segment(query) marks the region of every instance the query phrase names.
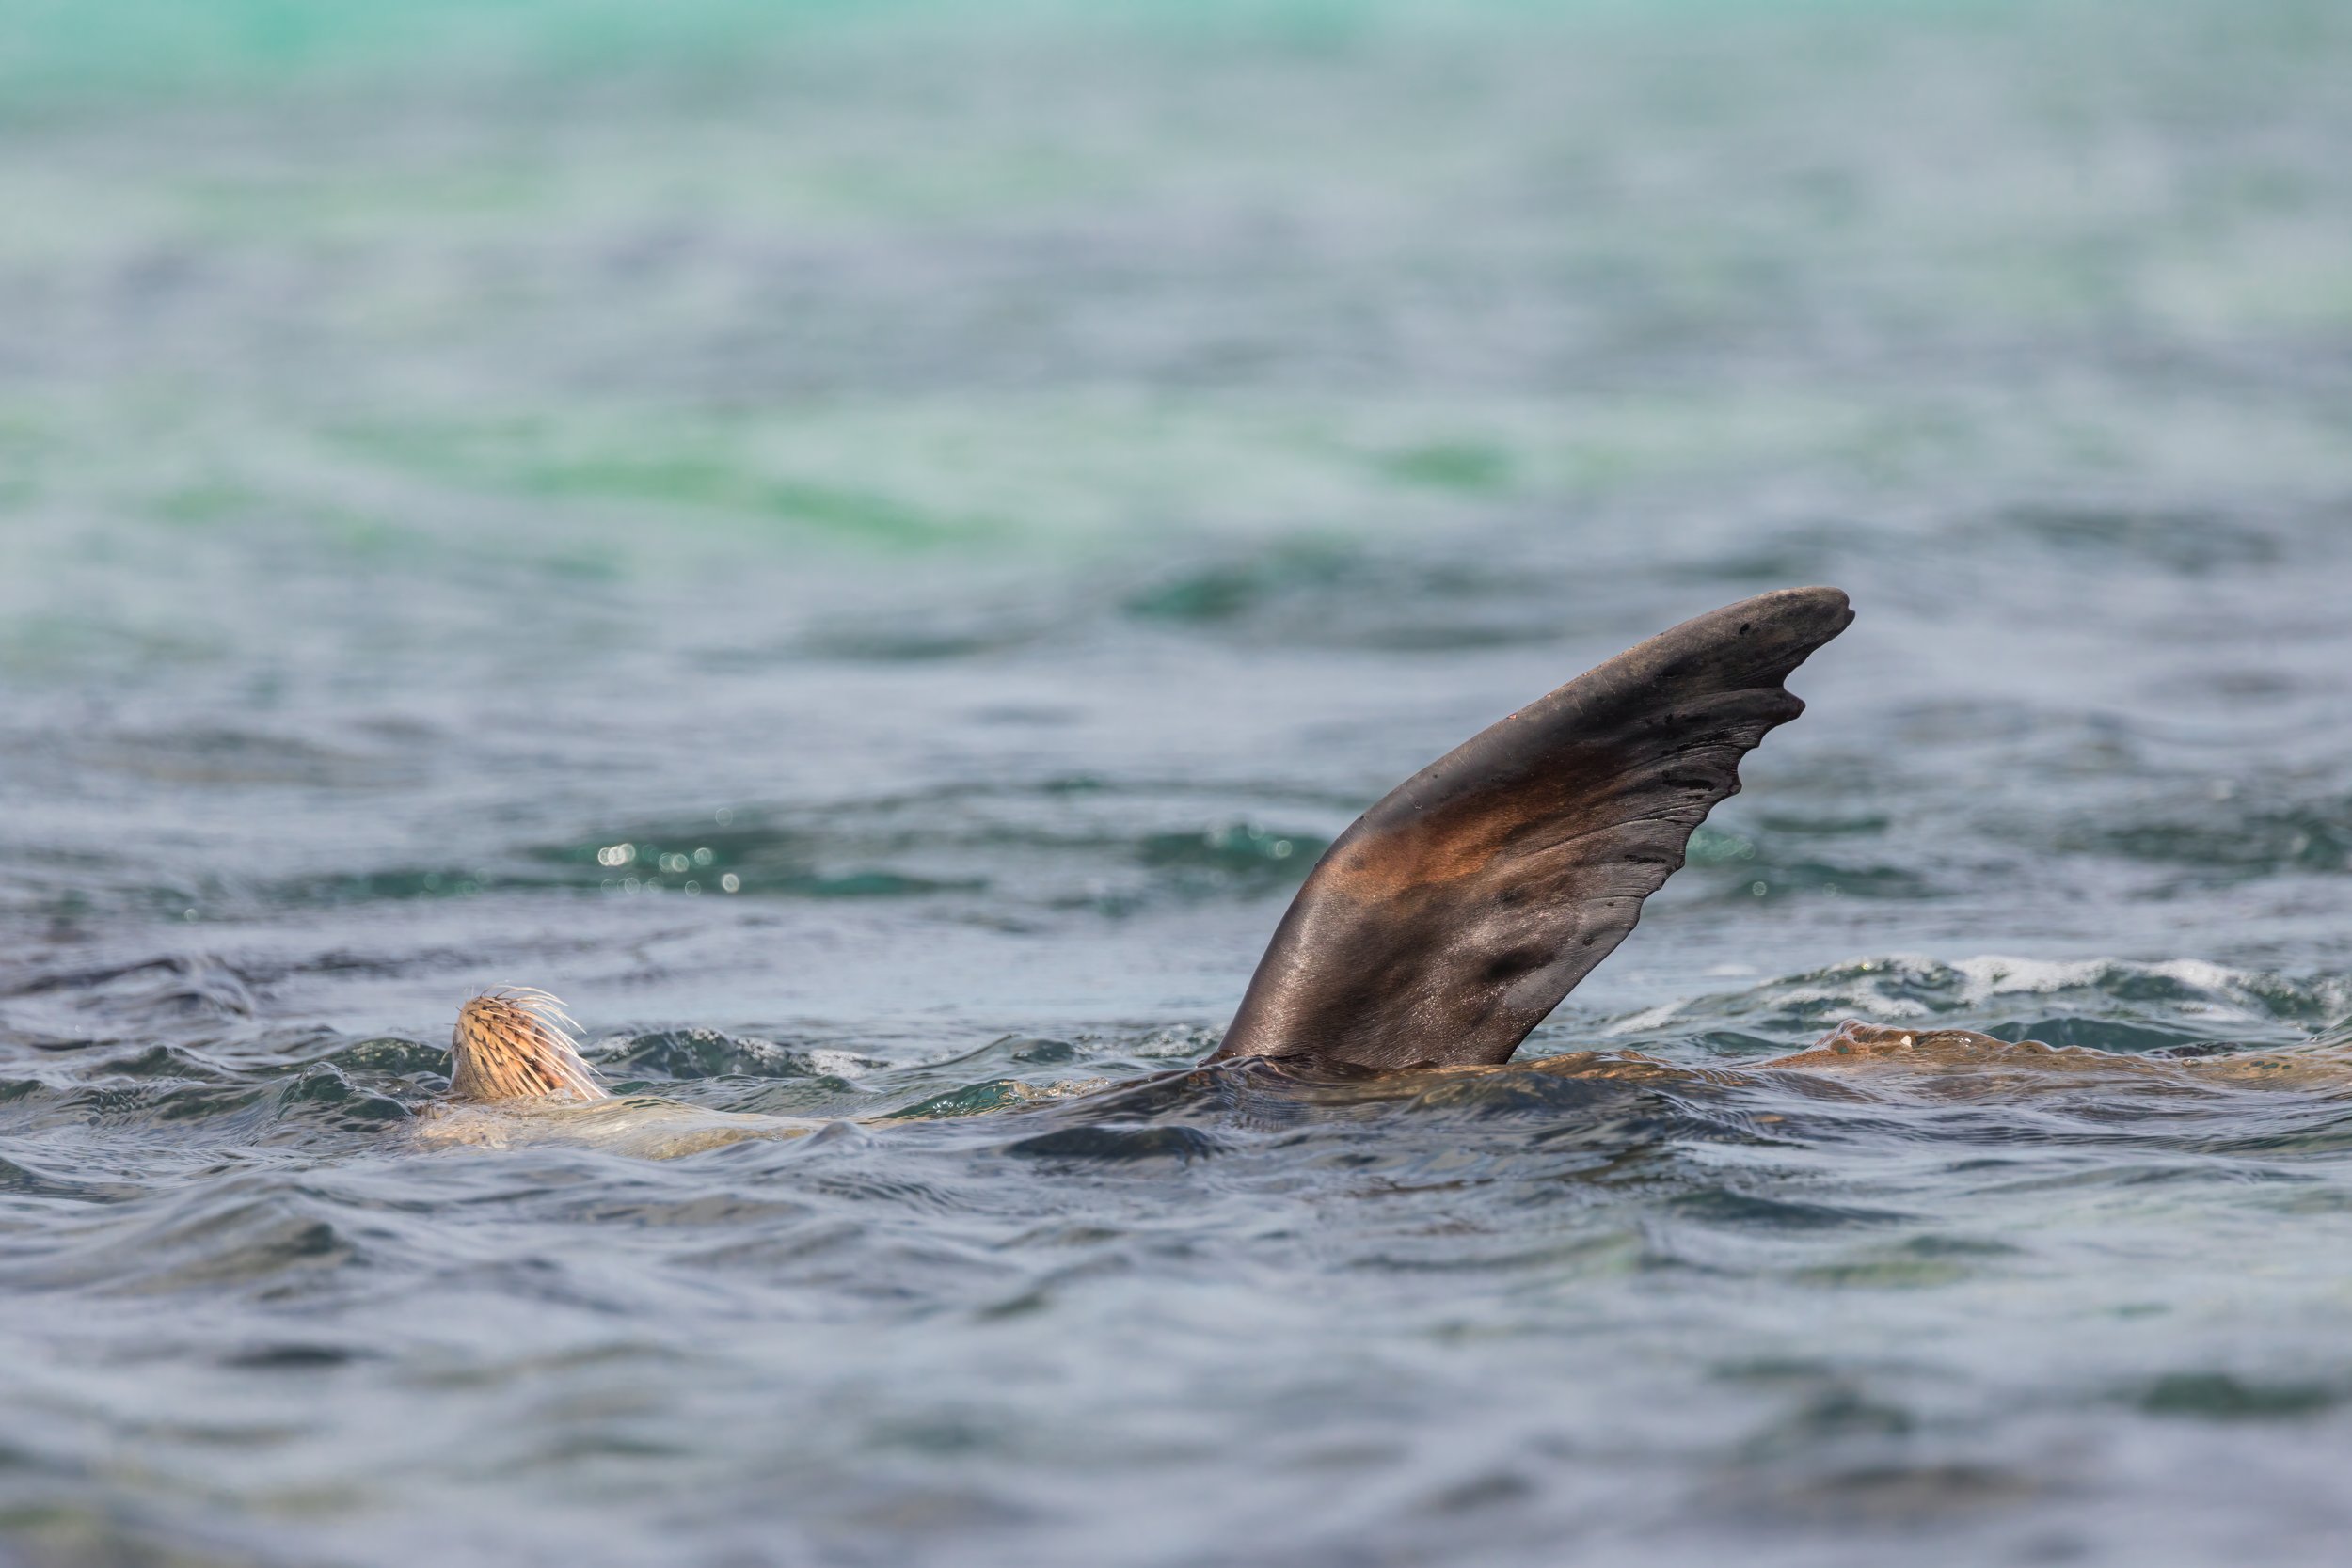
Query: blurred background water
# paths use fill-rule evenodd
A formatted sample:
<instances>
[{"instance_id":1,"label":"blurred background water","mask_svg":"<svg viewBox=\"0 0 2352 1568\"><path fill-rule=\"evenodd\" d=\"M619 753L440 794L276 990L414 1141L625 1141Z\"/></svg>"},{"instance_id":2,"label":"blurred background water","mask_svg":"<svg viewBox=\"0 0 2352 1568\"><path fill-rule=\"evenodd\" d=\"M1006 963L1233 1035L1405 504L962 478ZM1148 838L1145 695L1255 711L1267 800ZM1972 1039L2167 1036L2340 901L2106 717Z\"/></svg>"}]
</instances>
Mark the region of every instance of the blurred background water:
<instances>
[{"instance_id":1,"label":"blurred background water","mask_svg":"<svg viewBox=\"0 0 2352 1568\"><path fill-rule=\"evenodd\" d=\"M0 5L0 1561L1158 1563L2339 1561L2352 1530L2352 1096L1893 1086L1849 1099L1531 1075L1317 1096L1226 1077L1027 1105L1015 1085L1145 1078L1209 1049L1304 868L1362 804L1477 727L1654 629L1761 588L1834 580L1863 617L1798 677L1813 712L1769 741L1637 933L1522 1054L1597 1047L1722 1066L1805 1043L1848 1012L2137 1052L2340 1037L2352 1021L2352 12L2328 0L1132 5L565 0L5 0ZM501 981L564 993L609 1077L713 1106L832 1116L959 1112L656 1164L587 1149L421 1151L406 1136L464 997Z\"/></svg>"}]
</instances>

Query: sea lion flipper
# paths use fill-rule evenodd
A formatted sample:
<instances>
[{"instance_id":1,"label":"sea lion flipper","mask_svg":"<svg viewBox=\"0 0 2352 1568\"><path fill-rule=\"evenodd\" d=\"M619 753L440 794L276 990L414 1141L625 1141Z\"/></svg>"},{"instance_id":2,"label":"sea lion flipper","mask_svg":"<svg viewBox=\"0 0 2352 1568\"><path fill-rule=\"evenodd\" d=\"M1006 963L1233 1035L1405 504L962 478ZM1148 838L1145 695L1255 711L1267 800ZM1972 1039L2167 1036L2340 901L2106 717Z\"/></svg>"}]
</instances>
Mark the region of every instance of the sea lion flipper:
<instances>
[{"instance_id":1,"label":"sea lion flipper","mask_svg":"<svg viewBox=\"0 0 2352 1568\"><path fill-rule=\"evenodd\" d=\"M1375 1068L1500 1063L1635 926L1643 900L1682 864L1688 837L1711 808L1738 789L1738 762L1770 730L1804 711L1781 683L1807 656L1851 622L1845 594L1819 586L1774 592L1697 617L1627 651L1476 736L1378 800L1328 848L1281 921L1216 1056L1299 1057Z\"/></svg>"}]
</instances>

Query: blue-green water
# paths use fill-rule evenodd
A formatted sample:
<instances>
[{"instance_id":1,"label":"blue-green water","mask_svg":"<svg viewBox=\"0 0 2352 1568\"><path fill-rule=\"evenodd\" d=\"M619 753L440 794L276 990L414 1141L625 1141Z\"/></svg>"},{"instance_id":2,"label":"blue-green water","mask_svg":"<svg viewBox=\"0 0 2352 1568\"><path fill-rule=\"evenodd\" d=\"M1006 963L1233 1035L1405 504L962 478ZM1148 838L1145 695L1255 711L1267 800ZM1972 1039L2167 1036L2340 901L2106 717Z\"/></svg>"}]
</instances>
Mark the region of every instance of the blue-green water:
<instances>
[{"instance_id":1,"label":"blue-green water","mask_svg":"<svg viewBox=\"0 0 2352 1568\"><path fill-rule=\"evenodd\" d=\"M1210 1048L1304 866L1362 804L1472 730L1653 629L1763 587L1836 581L1863 617L1798 677L1812 712L1768 742L1638 931L1523 1054L1601 1047L1721 1068L1806 1043L1847 1013L2137 1051L2341 1038L2352 1017L2352 14L2332 4L983 7L16 3L0 9L0 1561L98 1563L2337 1562L2352 1531L2352 1091L2111 1078L1890 1079L1855 1095L1538 1074L1342 1093L1154 1075ZM610 1077L709 1105L810 1116L1012 1107L651 1162L586 1149L420 1149L407 1135L461 1000L500 981L561 991ZM1022 1107L1006 1083L1147 1082L1146 1088Z\"/></svg>"}]
</instances>

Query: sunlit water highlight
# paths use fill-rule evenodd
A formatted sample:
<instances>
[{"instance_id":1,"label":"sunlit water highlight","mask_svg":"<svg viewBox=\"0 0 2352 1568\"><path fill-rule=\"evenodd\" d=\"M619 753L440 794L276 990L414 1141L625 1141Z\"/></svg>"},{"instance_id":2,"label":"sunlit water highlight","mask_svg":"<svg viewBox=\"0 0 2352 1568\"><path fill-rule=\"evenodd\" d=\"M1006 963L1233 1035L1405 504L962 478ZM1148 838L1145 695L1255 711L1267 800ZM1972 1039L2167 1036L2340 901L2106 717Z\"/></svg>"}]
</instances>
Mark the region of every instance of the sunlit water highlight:
<instances>
[{"instance_id":1,"label":"sunlit water highlight","mask_svg":"<svg viewBox=\"0 0 2352 1568\"><path fill-rule=\"evenodd\" d=\"M868 22L703 4L659 24L590 2L411 9L390 24L230 4L39 8L0 71L0 1555L29 1562L1356 1563L2336 1562L2352 1525L2352 1090L2328 1069L2352 1026L2352 103L2346 16L2327 5L1305 8L993 17L927 6ZM1199 1072L1292 888L1362 804L1472 730L1651 630L1748 592L1809 580L1849 588L1863 618L1797 677L1812 712L1770 739L1636 934L1522 1053L1568 1065L1369 1084ZM500 982L559 990L620 1094L823 1129L693 1149L521 1119L502 1148L421 1135L457 1005ZM1851 1017L2128 1053L2121 1069L2037 1053L1758 1070Z\"/></svg>"}]
</instances>

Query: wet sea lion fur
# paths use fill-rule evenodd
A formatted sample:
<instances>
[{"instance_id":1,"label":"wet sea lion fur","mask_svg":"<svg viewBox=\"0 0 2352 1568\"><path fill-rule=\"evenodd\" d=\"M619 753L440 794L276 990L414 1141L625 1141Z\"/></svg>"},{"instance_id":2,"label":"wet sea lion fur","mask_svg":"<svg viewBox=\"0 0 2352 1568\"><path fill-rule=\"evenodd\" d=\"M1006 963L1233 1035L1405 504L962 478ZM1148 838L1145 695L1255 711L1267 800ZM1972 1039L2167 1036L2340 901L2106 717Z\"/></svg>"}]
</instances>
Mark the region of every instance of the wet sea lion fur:
<instances>
[{"instance_id":1,"label":"wet sea lion fur","mask_svg":"<svg viewBox=\"0 0 2352 1568\"><path fill-rule=\"evenodd\" d=\"M554 996L534 988L502 988L475 997L461 1007L453 1034L450 1100L463 1104L541 1098L598 1101L610 1098L579 1051L576 1025Z\"/></svg>"}]
</instances>

